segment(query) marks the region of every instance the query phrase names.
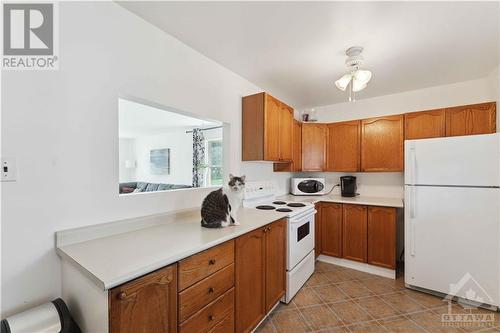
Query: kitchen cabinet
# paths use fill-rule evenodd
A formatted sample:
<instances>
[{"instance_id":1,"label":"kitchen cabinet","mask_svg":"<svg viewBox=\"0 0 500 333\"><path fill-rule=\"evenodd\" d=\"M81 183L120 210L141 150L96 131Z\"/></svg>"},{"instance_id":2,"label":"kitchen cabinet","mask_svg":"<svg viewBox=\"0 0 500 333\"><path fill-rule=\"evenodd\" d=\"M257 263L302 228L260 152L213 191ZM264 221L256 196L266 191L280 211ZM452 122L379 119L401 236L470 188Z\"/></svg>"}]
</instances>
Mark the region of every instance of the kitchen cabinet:
<instances>
[{"instance_id":1,"label":"kitchen cabinet","mask_svg":"<svg viewBox=\"0 0 500 333\"><path fill-rule=\"evenodd\" d=\"M269 312L276 303L281 299L285 292L286 284L286 246L287 224L286 220L280 220L268 226L265 232L266 252L265 260L266 266L265 270L266 274L265 284L266 312Z\"/></svg>"},{"instance_id":2,"label":"kitchen cabinet","mask_svg":"<svg viewBox=\"0 0 500 333\"><path fill-rule=\"evenodd\" d=\"M270 95L265 93L260 93L254 95L243 97L242 102L242 161L264 161L291 162L292 158L293 122L293 108L292 108Z\"/></svg>"},{"instance_id":3,"label":"kitchen cabinet","mask_svg":"<svg viewBox=\"0 0 500 333\"><path fill-rule=\"evenodd\" d=\"M300 172L302 168L302 123L296 120L293 120L293 124L292 155L292 163L274 163L273 168L275 172L285 171L286 172Z\"/></svg>"},{"instance_id":4,"label":"kitchen cabinet","mask_svg":"<svg viewBox=\"0 0 500 333\"><path fill-rule=\"evenodd\" d=\"M293 108L290 107L280 102L279 135L279 161L292 161L293 153L293 129L294 125Z\"/></svg>"},{"instance_id":5,"label":"kitchen cabinet","mask_svg":"<svg viewBox=\"0 0 500 333\"><path fill-rule=\"evenodd\" d=\"M496 102L491 102L489 103L485 103L453 107L446 109L446 136L455 136L496 133Z\"/></svg>"},{"instance_id":6,"label":"kitchen cabinet","mask_svg":"<svg viewBox=\"0 0 500 333\"><path fill-rule=\"evenodd\" d=\"M342 205L343 243L343 258L363 262L367 262L367 207L360 205L344 204Z\"/></svg>"},{"instance_id":7,"label":"kitchen cabinet","mask_svg":"<svg viewBox=\"0 0 500 333\"><path fill-rule=\"evenodd\" d=\"M361 171L366 172L390 172L403 171L403 157L404 127L403 129L404 119L403 115L398 115L394 116L388 116L361 120Z\"/></svg>"},{"instance_id":8,"label":"kitchen cabinet","mask_svg":"<svg viewBox=\"0 0 500 333\"><path fill-rule=\"evenodd\" d=\"M404 115L405 131L405 140L445 137L446 124L445 119L445 109L435 109L437 110L432 110L408 113Z\"/></svg>"},{"instance_id":9,"label":"kitchen cabinet","mask_svg":"<svg viewBox=\"0 0 500 333\"><path fill-rule=\"evenodd\" d=\"M326 167L327 171L346 172L356 172L360 170L360 121L358 120L345 122L333 123L327 125L327 165Z\"/></svg>"},{"instance_id":10,"label":"kitchen cabinet","mask_svg":"<svg viewBox=\"0 0 500 333\"><path fill-rule=\"evenodd\" d=\"M387 207L368 207L367 218L367 232L368 238L367 247L368 263L379 266L391 269L396 269L396 209Z\"/></svg>"},{"instance_id":11,"label":"kitchen cabinet","mask_svg":"<svg viewBox=\"0 0 500 333\"><path fill-rule=\"evenodd\" d=\"M177 332L177 265L175 264L166 267L110 290L109 295L109 332L145 332Z\"/></svg>"},{"instance_id":12,"label":"kitchen cabinet","mask_svg":"<svg viewBox=\"0 0 500 333\"><path fill-rule=\"evenodd\" d=\"M322 203L320 202L315 204L315 208L317 212L315 216L315 257L317 258L322 252L322 232L321 228L322 218Z\"/></svg>"},{"instance_id":13,"label":"kitchen cabinet","mask_svg":"<svg viewBox=\"0 0 500 333\"><path fill-rule=\"evenodd\" d=\"M326 149L326 124L320 124L302 123L302 171L322 171L325 169Z\"/></svg>"},{"instance_id":14,"label":"kitchen cabinet","mask_svg":"<svg viewBox=\"0 0 500 333\"><path fill-rule=\"evenodd\" d=\"M342 204L328 202L324 202L321 206L321 244L321 252L327 255L337 257L342 257Z\"/></svg>"},{"instance_id":15,"label":"kitchen cabinet","mask_svg":"<svg viewBox=\"0 0 500 333\"><path fill-rule=\"evenodd\" d=\"M270 309L285 293L286 253L286 220L283 219L238 237L235 243L235 284L236 288L235 313L236 332L251 332Z\"/></svg>"}]
</instances>

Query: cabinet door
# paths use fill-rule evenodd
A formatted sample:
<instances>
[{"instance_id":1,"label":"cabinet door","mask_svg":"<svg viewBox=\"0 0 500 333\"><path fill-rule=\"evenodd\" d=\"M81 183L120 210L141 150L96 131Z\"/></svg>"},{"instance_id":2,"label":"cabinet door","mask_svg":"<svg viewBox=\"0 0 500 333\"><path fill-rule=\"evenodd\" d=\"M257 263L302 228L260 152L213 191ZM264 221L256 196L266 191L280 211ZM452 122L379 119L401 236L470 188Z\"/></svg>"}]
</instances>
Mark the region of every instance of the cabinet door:
<instances>
[{"instance_id":1,"label":"cabinet door","mask_svg":"<svg viewBox=\"0 0 500 333\"><path fill-rule=\"evenodd\" d=\"M281 103L277 100L271 96L266 94L265 97L264 124L264 160L269 161L278 161L280 157L279 144L279 127L280 115Z\"/></svg>"},{"instance_id":2,"label":"cabinet door","mask_svg":"<svg viewBox=\"0 0 500 333\"><path fill-rule=\"evenodd\" d=\"M235 249L235 314L236 332L250 332L260 321L266 313L265 300L265 234L261 228L236 238Z\"/></svg>"},{"instance_id":3,"label":"cabinet door","mask_svg":"<svg viewBox=\"0 0 500 333\"><path fill-rule=\"evenodd\" d=\"M398 115L367 119L361 120L361 171L370 172L394 172L403 170L403 115Z\"/></svg>"},{"instance_id":4,"label":"cabinet door","mask_svg":"<svg viewBox=\"0 0 500 333\"><path fill-rule=\"evenodd\" d=\"M280 111L279 132L280 160L285 161L292 161L293 130L293 109L281 103Z\"/></svg>"},{"instance_id":5,"label":"cabinet door","mask_svg":"<svg viewBox=\"0 0 500 333\"><path fill-rule=\"evenodd\" d=\"M323 202L321 209L321 225L322 229L321 236L321 241L322 253L331 256L338 257L342 257L342 204Z\"/></svg>"},{"instance_id":6,"label":"cabinet door","mask_svg":"<svg viewBox=\"0 0 500 333\"><path fill-rule=\"evenodd\" d=\"M356 172L360 170L360 121L357 120L353 121L343 122L328 124L327 159L327 171L352 172Z\"/></svg>"},{"instance_id":7,"label":"cabinet door","mask_svg":"<svg viewBox=\"0 0 500 333\"><path fill-rule=\"evenodd\" d=\"M273 306L278 302L285 293L286 283L286 236L287 232L286 225L286 220L282 219L269 225L265 230L266 238L266 282L265 286L266 294L266 312L270 311Z\"/></svg>"},{"instance_id":8,"label":"cabinet door","mask_svg":"<svg viewBox=\"0 0 500 333\"><path fill-rule=\"evenodd\" d=\"M343 257L347 259L363 262L367 262L367 206L357 205L343 204Z\"/></svg>"},{"instance_id":9,"label":"cabinet door","mask_svg":"<svg viewBox=\"0 0 500 333\"><path fill-rule=\"evenodd\" d=\"M431 110L419 112L408 113L404 115L405 131L405 139L409 140L416 139L432 138L445 136L445 109L439 109L435 110Z\"/></svg>"},{"instance_id":10,"label":"cabinet door","mask_svg":"<svg viewBox=\"0 0 500 333\"><path fill-rule=\"evenodd\" d=\"M321 254L322 250L322 232L321 228L322 216L322 203L315 203L315 208L317 212L315 216L315 256L316 258Z\"/></svg>"},{"instance_id":11,"label":"cabinet door","mask_svg":"<svg viewBox=\"0 0 500 333\"><path fill-rule=\"evenodd\" d=\"M396 208L380 207L369 207L368 210L367 230L368 236L368 263L379 266L391 269L396 269Z\"/></svg>"},{"instance_id":12,"label":"cabinet door","mask_svg":"<svg viewBox=\"0 0 500 333\"><path fill-rule=\"evenodd\" d=\"M490 103L485 103L454 107L446 109L446 136L456 136L480 134L488 134L496 132L496 105L495 101Z\"/></svg>"},{"instance_id":13,"label":"cabinet door","mask_svg":"<svg viewBox=\"0 0 500 333\"><path fill-rule=\"evenodd\" d=\"M293 162L292 167L292 171L301 171L302 169L302 126L301 122L294 120L293 125L293 145L292 156Z\"/></svg>"},{"instance_id":14,"label":"cabinet door","mask_svg":"<svg viewBox=\"0 0 500 333\"><path fill-rule=\"evenodd\" d=\"M124 333L125 332L176 332L177 328L177 265L171 265L113 289L109 293L109 328L111 333L116 332Z\"/></svg>"},{"instance_id":15,"label":"cabinet door","mask_svg":"<svg viewBox=\"0 0 500 333\"><path fill-rule=\"evenodd\" d=\"M302 126L302 171L322 171L325 169L326 137L326 124L308 124L304 123Z\"/></svg>"}]
</instances>

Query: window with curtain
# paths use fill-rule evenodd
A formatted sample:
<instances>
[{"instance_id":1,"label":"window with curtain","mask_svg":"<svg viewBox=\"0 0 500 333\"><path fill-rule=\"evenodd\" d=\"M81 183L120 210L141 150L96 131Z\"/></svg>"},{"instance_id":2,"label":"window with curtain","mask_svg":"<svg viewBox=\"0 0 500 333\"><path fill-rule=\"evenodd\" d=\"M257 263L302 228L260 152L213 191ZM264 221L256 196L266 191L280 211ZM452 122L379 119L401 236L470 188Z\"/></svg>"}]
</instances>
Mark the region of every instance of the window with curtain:
<instances>
[{"instance_id":1,"label":"window with curtain","mask_svg":"<svg viewBox=\"0 0 500 333\"><path fill-rule=\"evenodd\" d=\"M212 139L206 140L206 147L205 151L206 163L206 173L207 173L205 178L207 182L206 186L217 186L223 184L222 160L222 149L223 151L222 143L222 139Z\"/></svg>"}]
</instances>

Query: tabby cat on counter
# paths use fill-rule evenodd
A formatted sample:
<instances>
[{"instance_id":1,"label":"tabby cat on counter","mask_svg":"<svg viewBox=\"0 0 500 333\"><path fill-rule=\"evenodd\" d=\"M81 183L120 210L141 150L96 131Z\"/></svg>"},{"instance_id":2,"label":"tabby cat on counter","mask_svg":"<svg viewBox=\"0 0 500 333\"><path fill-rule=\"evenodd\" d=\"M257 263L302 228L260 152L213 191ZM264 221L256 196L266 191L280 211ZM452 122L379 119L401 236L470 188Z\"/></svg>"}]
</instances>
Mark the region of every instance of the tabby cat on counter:
<instances>
[{"instance_id":1,"label":"tabby cat on counter","mask_svg":"<svg viewBox=\"0 0 500 333\"><path fill-rule=\"evenodd\" d=\"M236 225L240 224L236 220L237 212L241 205L242 201L243 192L245 185L245 175L240 177L230 174L227 186L211 192L207 196L203 201L201 209L201 226L208 228L218 228L225 227L231 224Z\"/></svg>"}]
</instances>

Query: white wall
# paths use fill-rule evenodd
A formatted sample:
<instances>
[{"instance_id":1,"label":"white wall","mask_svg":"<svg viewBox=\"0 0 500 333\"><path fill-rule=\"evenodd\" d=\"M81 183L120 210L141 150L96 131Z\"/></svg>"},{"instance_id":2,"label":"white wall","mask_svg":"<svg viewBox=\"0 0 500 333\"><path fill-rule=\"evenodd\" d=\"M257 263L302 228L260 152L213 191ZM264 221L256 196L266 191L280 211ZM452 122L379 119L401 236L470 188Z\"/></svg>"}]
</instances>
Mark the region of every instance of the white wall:
<instances>
[{"instance_id":1,"label":"white wall","mask_svg":"<svg viewBox=\"0 0 500 333\"><path fill-rule=\"evenodd\" d=\"M154 193L131 196L119 196L117 191L119 163L118 150L118 96L130 96L228 123L231 127L224 145L230 149L227 159L227 172L246 173L250 180L275 179L279 184L282 193L286 191L288 174L273 174L271 163L241 163L241 97L261 91L258 87L217 64L112 2L60 2L60 71L2 72L2 155L16 155L18 166L18 182L2 184L2 274L1 278L2 304L1 315L4 316L59 296L61 289L59 260L54 251L54 231L178 209L199 206L209 189Z\"/></svg>"},{"instance_id":2,"label":"white wall","mask_svg":"<svg viewBox=\"0 0 500 333\"><path fill-rule=\"evenodd\" d=\"M410 112L450 106L470 104L482 102L499 100L498 77L498 68L487 77L481 79L434 87L367 99L361 99L354 102L349 102L317 107L317 117L320 122L334 122L343 121ZM404 184L403 173L353 173L357 176L358 186L358 192L363 195L391 197L403 197L403 188ZM342 173L325 173L321 174L309 174L309 176L321 176L326 178L329 184L337 184Z\"/></svg>"},{"instance_id":3,"label":"white wall","mask_svg":"<svg viewBox=\"0 0 500 333\"><path fill-rule=\"evenodd\" d=\"M136 163L137 159L135 149L135 139L131 138L119 138L119 183L126 182L131 182L136 180L136 168L132 167L126 168L126 162L128 161Z\"/></svg>"},{"instance_id":4,"label":"white wall","mask_svg":"<svg viewBox=\"0 0 500 333\"><path fill-rule=\"evenodd\" d=\"M177 184L188 185L192 185L192 173L193 143L192 134L186 133L186 129L179 129L167 133L151 136L137 137L135 141L135 148L137 160L136 181L141 181L155 183ZM152 174L150 170L150 151L153 149L162 149L165 148L170 148L170 174L160 175Z\"/></svg>"}]
</instances>

